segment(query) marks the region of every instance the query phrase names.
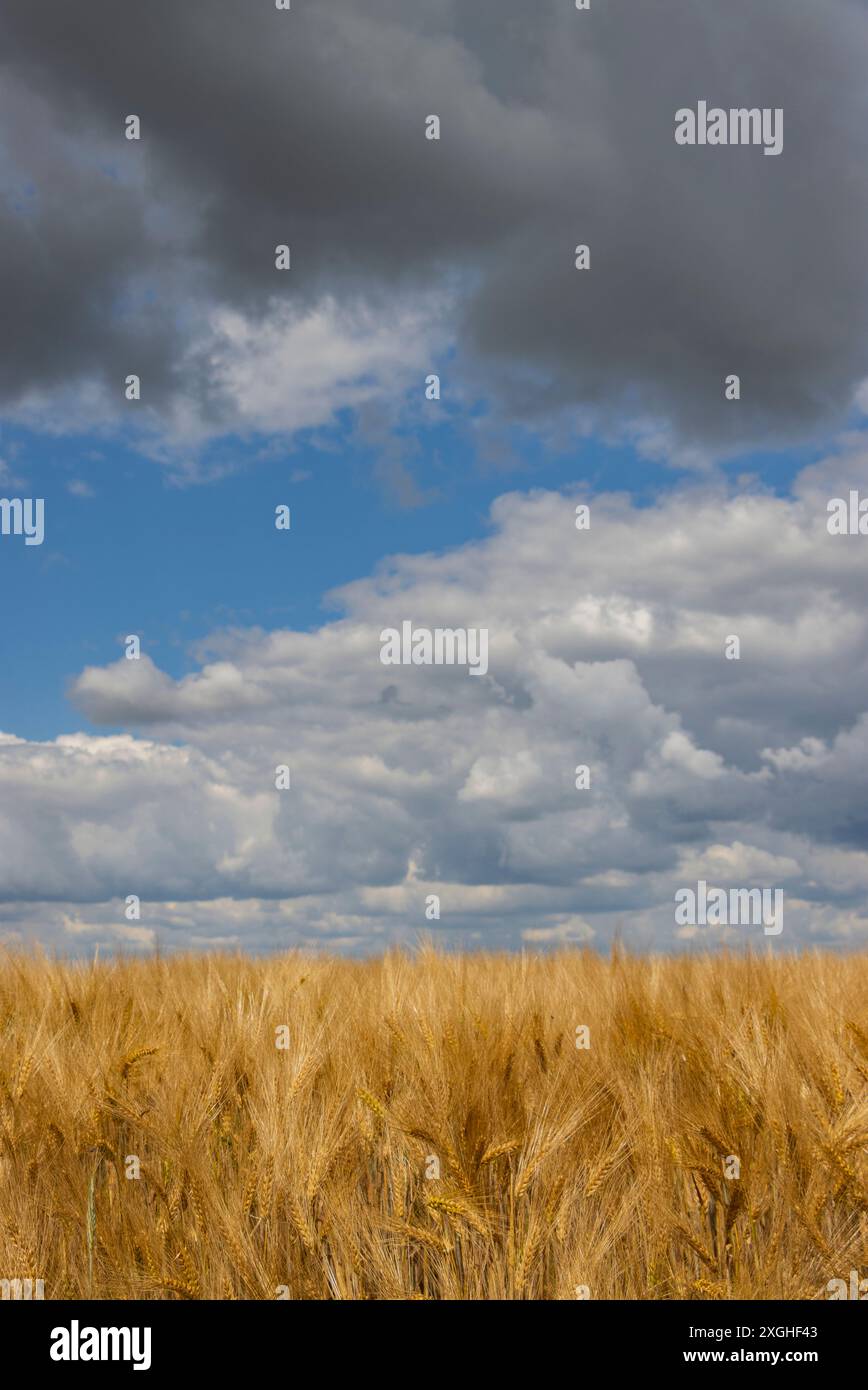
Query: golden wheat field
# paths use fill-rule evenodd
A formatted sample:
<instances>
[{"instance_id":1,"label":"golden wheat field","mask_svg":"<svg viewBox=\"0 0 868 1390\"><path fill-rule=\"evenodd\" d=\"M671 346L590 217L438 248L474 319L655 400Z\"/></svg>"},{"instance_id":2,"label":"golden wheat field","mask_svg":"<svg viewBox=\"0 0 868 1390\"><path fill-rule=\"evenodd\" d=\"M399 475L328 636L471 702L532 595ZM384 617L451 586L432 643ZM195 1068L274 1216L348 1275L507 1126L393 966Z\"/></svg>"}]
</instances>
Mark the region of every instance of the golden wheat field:
<instances>
[{"instance_id":1,"label":"golden wheat field","mask_svg":"<svg viewBox=\"0 0 868 1390\"><path fill-rule=\"evenodd\" d=\"M866 1269L868 1245L868 956L640 958L575 951L539 956L439 954L427 949L360 962L321 956L190 956L76 965L14 954L0 958L0 1278L42 1278L46 1298L203 1299L598 1299L825 1298L828 1280Z\"/></svg>"}]
</instances>

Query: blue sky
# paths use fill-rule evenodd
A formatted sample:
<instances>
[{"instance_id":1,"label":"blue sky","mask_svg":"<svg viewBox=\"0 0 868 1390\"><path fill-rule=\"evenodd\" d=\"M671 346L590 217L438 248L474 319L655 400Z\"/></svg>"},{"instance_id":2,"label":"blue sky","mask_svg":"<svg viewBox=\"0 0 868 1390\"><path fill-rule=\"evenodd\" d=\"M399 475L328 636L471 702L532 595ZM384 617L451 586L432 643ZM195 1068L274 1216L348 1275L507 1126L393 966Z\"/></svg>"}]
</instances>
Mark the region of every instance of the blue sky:
<instances>
[{"instance_id":1,"label":"blue sky","mask_svg":"<svg viewBox=\"0 0 868 1390\"><path fill-rule=\"evenodd\" d=\"M329 591L368 574L392 554L443 550L486 535L493 498L514 489L563 489L586 483L587 494L626 490L637 507L692 480L683 468L642 458L628 446L608 445L592 436L560 450L518 427L508 433L511 457L494 466L479 460L462 422L432 425L430 403L425 428L402 436L421 501L410 507L376 476L376 449L364 448L350 425L338 426L312 441L229 438L220 442L219 455L233 470L213 480L192 483L124 444L123 436L54 437L7 425L1 441L9 472L46 501L47 539L41 549L10 542L0 548L3 624L10 651L27 653L26 660L7 661L0 672L0 729L34 740L93 726L67 699L67 685L86 666L116 660L126 634L136 633L160 667L177 677L192 669L190 646L223 627L312 628L334 615L327 602ZM728 472L751 474L775 491L785 492L796 471L818 451L805 449L739 457ZM291 507L292 532L276 532L271 520L278 502Z\"/></svg>"}]
</instances>

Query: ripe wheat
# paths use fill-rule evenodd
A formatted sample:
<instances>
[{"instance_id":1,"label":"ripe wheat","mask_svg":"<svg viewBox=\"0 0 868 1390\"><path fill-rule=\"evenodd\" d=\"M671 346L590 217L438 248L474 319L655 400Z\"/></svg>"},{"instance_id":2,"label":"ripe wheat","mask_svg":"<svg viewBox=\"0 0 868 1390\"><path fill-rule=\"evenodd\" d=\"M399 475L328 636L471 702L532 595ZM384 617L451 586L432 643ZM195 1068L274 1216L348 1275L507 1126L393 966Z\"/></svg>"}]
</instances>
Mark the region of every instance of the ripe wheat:
<instances>
[{"instance_id":1,"label":"ripe wheat","mask_svg":"<svg viewBox=\"0 0 868 1390\"><path fill-rule=\"evenodd\" d=\"M662 958L570 952L531 957L438 954L429 949L362 962L292 954L268 959L223 956L109 961L92 966L10 954L0 959L0 1278L43 1278L47 1298L274 1299L280 1290L302 1299L569 1299L585 1284L595 1299L822 1299L827 1282L868 1264L868 957L831 955ZM590 1048L575 1046L579 1026L590 1029ZM281 1024L289 1029L289 1047L274 1045Z\"/></svg>"}]
</instances>

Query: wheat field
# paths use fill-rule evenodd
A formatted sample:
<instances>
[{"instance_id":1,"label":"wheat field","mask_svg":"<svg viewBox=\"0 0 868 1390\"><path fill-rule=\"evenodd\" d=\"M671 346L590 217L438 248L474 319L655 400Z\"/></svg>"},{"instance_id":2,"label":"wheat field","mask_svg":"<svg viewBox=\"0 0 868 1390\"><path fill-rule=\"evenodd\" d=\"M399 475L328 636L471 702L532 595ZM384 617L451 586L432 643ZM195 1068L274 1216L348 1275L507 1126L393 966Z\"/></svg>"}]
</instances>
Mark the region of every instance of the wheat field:
<instances>
[{"instance_id":1,"label":"wheat field","mask_svg":"<svg viewBox=\"0 0 868 1390\"><path fill-rule=\"evenodd\" d=\"M572 952L545 955L441 954L426 948L360 962L318 955L169 957L75 964L16 954L0 957L0 1278L42 1278L47 1298L198 1299L825 1299L828 1280L868 1270L868 957L861 955L642 957Z\"/></svg>"}]
</instances>

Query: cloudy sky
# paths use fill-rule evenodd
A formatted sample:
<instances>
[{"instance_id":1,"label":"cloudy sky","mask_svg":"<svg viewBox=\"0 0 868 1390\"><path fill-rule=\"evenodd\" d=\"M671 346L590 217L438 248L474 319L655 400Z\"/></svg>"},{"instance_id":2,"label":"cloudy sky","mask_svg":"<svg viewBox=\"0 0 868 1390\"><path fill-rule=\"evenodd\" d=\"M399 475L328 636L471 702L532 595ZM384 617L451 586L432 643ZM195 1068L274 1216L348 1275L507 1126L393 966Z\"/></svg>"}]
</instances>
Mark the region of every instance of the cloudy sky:
<instances>
[{"instance_id":1,"label":"cloudy sky","mask_svg":"<svg viewBox=\"0 0 868 1390\"><path fill-rule=\"evenodd\" d=\"M45 543L0 535L0 940L62 949L310 946L366 952L428 932L448 946L538 947L568 943L691 951L721 944L863 948L868 944L868 536L828 534L827 502L868 486L868 7L864 0L593 0L587 12L564 0L294 0L288 13L269 0L5 0L0 13L0 495L45 500ZM677 926L673 894L703 878L712 886L783 889L784 932ZM380 631L402 624L489 630L489 670L381 664ZM784 150L675 144L675 111L698 105L781 109ZM275 247L291 247L291 269L275 269ZM576 245L590 246L590 270L576 270ZM128 375L140 377L141 400L124 398ZM124 917L128 894L141 898L140 920ZM124 639L139 636L141 659L126 660ZM292 509L289 531L274 528L279 505ZM576 766L590 767L591 788L576 790ZM291 767L290 789L274 788L280 764Z\"/></svg>"}]
</instances>

